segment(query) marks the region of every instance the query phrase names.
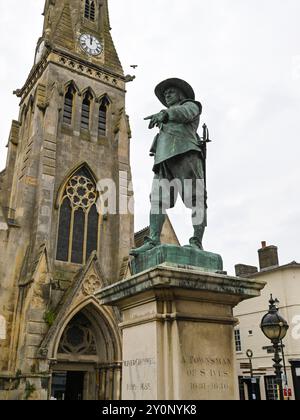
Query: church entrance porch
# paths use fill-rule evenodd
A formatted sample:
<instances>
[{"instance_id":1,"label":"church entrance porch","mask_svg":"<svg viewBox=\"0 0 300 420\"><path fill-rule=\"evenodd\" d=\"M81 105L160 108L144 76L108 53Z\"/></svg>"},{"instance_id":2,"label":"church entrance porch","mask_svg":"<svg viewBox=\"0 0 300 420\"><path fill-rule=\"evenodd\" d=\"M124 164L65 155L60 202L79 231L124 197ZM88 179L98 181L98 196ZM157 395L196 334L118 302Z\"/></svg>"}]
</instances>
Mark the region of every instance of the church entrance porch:
<instances>
[{"instance_id":1,"label":"church entrance porch","mask_svg":"<svg viewBox=\"0 0 300 420\"><path fill-rule=\"evenodd\" d=\"M112 326L108 313L93 304L88 304L76 313L68 317L61 325L57 332L56 338L53 343L54 354L50 361L51 382L48 391L48 398L58 400L120 400L121 386L121 356L116 331Z\"/></svg>"},{"instance_id":2,"label":"church entrance porch","mask_svg":"<svg viewBox=\"0 0 300 420\"><path fill-rule=\"evenodd\" d=\"M75 401L79 400L83 400L84 384L85 376L85 372L63 371L54 373L52 377L52 382L51 399L60 400L71 400Z\"/></svg>"},{"instance_id":3,"label":"church entrance porch","mask_svg":"<svg viewBox=\"0 0 300 420\"><path fill-rule=\"evenodd\" d=\"M83 400L115 400L120 398L121 378L121 368L119 364L109 364L100 366L82 364L64 363L59 363L52 369L52 379L50 395L50 399L61 400L70 400L74 401Z\"/></svg>"}]
</instances>

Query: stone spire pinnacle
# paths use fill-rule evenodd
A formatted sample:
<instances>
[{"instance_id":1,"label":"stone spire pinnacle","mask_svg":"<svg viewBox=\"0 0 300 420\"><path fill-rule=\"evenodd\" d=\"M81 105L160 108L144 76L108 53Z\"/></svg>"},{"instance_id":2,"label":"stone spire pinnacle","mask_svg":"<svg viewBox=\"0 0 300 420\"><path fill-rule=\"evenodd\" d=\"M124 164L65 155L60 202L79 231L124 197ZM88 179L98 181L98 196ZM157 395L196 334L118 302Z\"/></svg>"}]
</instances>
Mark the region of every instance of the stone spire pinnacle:
<instances>
[{"instance_id":1,"label":"stone spire pinnacle","mask_svg":"<svg viewBox=\"0 0 300 420\"><path fill-rule=\"evenodd\" d=\"M51 22L52 12L56 2L56 0L45 0L44 11L43 10L44 22L44 34L47 33L48 30L48 33L51 27Z\"/></svg>"}]
</instances>

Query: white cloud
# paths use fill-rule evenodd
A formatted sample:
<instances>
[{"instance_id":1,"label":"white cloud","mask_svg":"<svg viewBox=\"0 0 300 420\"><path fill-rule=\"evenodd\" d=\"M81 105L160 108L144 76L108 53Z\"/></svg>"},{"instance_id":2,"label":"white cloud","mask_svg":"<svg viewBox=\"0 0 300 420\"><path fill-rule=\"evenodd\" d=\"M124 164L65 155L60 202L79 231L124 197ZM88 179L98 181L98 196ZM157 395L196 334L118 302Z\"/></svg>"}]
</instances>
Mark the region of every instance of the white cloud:
<instances>
[{"instance_id":1,"label":"white cloud","mask_svg":"<svg viewBox=\"0 0 300 420\"><path fill-rule=\"evenodd\" d=\"M128 84L127 111L130 116L133 133L132 146L132 161L134 185L145 179L150 187L152 162L147 153L155 133L148 131L143 117L162 108L153 93L155 85L165 77L176 76L184 78L192 84L204 108L203 119L208 125L214 142L209 146L208 164L209 224L205 240L206 249L222 253L226 268L231 271L234 264L240 262L257 263L256 251L262 239L280 246L281 263L300 258L299 245L300 230L299 217L300 210L299 187L300 171L298 134L300 130L300 76L298 79L298 66L300 29L299 22L300 4L298 0L193 0L184 3L180 0L153 0L149 2L138 0L109 0L112 32L125 72L133 72L130 64L138 64L135 82ZM10 93L24 82L31 66L36 42L41 33L43 1L29 1L11 0L0 4L0 20L1 28L0 47L1 53L0 78L2 98L0 109L1 167L5 162L5 148L11 119L17 118L17 100ZM186 217L174 216L176 230L182 242L186 243L191 232L188 213ZM144 188L136 188L135 204L148 202L149 192ZM136 215L136 230L148 223L145 210L143 215ZM5 63L8 63L9 72L5 71Z\"/></svg>"}]
</instances>

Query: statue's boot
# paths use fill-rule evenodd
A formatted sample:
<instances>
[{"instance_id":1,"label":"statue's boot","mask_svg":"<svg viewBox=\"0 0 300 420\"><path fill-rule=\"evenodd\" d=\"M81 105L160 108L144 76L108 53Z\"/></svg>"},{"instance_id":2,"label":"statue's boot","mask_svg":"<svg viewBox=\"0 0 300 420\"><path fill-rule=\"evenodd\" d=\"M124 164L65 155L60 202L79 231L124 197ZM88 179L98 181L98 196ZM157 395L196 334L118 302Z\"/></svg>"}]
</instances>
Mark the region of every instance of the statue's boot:
<instances>
[{"instance_id":1,"label":"statue's boot","mask_svg":"<svg viewBox=\"0 0 300 420\"><path fill-rule=\"evenodd\" d=\"M194 235L190 240L190 246L191 246L198 249L203 250L203 246L202 243L205 230L205 226L201 225L194 225Z\"/></svg>"},{"instance_id":2,"label":"statue's boot","mask_svg":"<svg viewBox=\"0 0 300 420\"><path fill-rule=\"evenodd\" d=\"M144 245L139 248L133 249L130 251L130 255L135 257L148 251L152 249L161 244L160 239L163 226L166 218L166 214L151 214L150 217L150 237L146 236L144 240Z\"/></svg>"}]
</instances>

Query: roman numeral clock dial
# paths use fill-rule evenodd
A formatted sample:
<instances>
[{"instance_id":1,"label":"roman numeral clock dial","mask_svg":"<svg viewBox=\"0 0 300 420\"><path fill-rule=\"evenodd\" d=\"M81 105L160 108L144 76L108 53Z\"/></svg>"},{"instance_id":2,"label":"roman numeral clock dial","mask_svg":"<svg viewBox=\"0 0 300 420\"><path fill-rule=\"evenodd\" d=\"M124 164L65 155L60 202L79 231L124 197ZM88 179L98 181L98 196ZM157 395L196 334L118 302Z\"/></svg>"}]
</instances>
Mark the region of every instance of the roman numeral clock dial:
<instances>
[{"instance_id":1,"label":"roman numeral clock dial","mask_svg":"<svg viewBox=\"0 0 300 420\"><path fill-rule=\"evenodd\" d=\"M99 40L94 36L89 34L82 34L80 37L80 45L83 51L84 51L89 55L93 56L97 56L101 54L103 49L101 44Z\"/></svg>"}]
</instances>

